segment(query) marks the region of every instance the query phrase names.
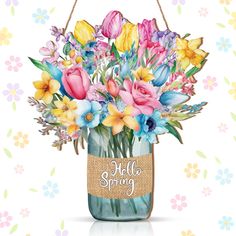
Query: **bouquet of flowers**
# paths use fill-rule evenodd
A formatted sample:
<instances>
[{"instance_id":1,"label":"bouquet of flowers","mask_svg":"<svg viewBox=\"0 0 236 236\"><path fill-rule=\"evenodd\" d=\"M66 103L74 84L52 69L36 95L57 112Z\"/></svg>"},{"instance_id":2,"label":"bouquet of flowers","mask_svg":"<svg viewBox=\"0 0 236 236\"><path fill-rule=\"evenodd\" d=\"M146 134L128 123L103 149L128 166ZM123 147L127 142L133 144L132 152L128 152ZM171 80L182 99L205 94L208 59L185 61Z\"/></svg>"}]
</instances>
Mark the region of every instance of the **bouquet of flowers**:
<instances>
[{"instance_id":1,"label":"bouquet of flowers","mask_svg":"<svg viewBox=\"0 0 236 236\"><path fill-rule=\"evenodd\" d=\"M194 94L195 96L194 86L196 82L195 74L201 70L206 61L207 53L199 48L203 42L203 38L189 39L190 33L182 37L176 33L169 30L160 31L155 20L145 20L138 24L130 23L119 11L111 11L105 18L101 24L94 27L84 20L77 22L73 32L65 33L63 29L52 27L51 32L55 39L47 42L45 47L40 48L40 54L44 57L40 60L30 59L35 66L42 70L41 80L33 82L36 91L34 97L29 97L29 102L32 106L36 106L38 111L43 115L36 120L44 127L39 131L45 136L52 132L59 138L52 144L60 150L63 144L73 142L77 154L78 152L78 144L84 145L84 140L88 139L89 132L95 132L104 138L104 146L110 146L118 152L125 156L130 147L134 139L145 140L152 144L158 142L158 136L167 133L172 134L182 143L178 129L182 129L181 121L191 118L201 111L206 102L193 105L186 104Z\"/></svg>"}]
</instances>

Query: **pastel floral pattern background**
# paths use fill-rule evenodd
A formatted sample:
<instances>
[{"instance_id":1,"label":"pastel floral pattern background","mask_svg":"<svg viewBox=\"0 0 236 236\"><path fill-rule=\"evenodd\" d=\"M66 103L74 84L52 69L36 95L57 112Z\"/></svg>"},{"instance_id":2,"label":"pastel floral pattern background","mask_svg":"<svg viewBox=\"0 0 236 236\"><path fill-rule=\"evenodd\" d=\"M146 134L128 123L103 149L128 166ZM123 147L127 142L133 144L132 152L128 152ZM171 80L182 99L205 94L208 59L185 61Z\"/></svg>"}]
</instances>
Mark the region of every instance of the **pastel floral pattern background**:
<instances>
[{"instance_id":1,"label":"pastel floral pattern background","mask_svg":"<svg viewBox=\"0 0 236 236\"><path fill-rule=\"evenodd\" d=\"M160 137L160 143L155 148L155 163L156 167L154 208L152 218L147 222L129 223L129 227L124 223L111 223L95 222L90 216L87 205L86 172L86 151L81 152L79 158L73 153L73 149L69 145L61 153L50 146L51 140L38 134L39 127L33 119L37 117L37 112L34 113L27 103L27 97L32 94L33 81L40 79L40 72L35 69L28 60L28 56L39 57L38 48L43 48L45 56L56 52L57 45L51 45L47 42L50 35L49 30L52 25L64 27L74 1L70 0L40 0L1 0L0 5L0 93L1 107L0 140L0 235L33 236L47 235L52 236L99 235L152 235L195 236L213 235L220 236L236 236L236 166L235 157L236 135L236 79L235 75L236 59L236 0L161 0L171 30L182 33L191 32L193 38L204 36L204 48L210 53L207 65L197 77L198 81L196 100L202 99L209 103L203 113L194 119L184 123L182 134L184 145L180 145L172 136ZM78 19L86 19L94 25L102 20L108 11L116 9L127 15L132 22L139 22L144 18L157 18L159 27L165 29L155 0L142 1L138 0L100 0L81 0L72 19L71 28Z\"/></svg>"}]
</instances>

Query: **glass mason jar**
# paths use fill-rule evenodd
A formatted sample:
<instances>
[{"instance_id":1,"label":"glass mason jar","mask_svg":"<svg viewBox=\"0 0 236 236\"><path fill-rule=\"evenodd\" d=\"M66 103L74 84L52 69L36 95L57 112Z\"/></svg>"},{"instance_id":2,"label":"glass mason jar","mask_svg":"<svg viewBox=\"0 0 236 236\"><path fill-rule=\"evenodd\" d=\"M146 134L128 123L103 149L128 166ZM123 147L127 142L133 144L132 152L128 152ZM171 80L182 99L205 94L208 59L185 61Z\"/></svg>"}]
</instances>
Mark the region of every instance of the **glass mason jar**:
<instances>
[{"instance_id":1,"label":"glass mason jar","mask_svg":"<svg viewBox=\"0 0 236 236\"><path fill-rule=\"evenodd\" d=\"M88 199L89 209L91 214L95 219L109 221L128 221L141 220L146 219L150 217L153 206L153 187L152 187L152 191L146 195L140 196L133 198L121 199L98 197L94 195L88 194ZM138 157L150 154L149 157L151 162L152 174L154 176L153 150L152 146L149 142L141 140L133 136L133 133L131 140L129 136L130 134L123 132L114 136L110 134L102 135L92 130L89 135L88 140L88 154L98 158L102 158L106 157L113 158L127 158ZM152 175L152 185L153 186L153 177Z\"/></svg>"}]
</instances>

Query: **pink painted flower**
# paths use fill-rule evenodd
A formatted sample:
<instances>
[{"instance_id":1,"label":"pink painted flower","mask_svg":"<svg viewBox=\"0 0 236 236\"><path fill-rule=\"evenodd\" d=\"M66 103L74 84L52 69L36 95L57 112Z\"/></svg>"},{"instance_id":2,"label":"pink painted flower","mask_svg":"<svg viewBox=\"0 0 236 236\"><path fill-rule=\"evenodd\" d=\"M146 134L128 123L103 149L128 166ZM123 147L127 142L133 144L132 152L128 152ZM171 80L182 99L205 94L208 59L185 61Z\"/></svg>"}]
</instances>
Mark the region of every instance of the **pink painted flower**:
<instances>
[{"instance_id":1,"label":"pink painted flower","mask_svg":"<svg viewBox=\"0 0 236 236\"><path fill-rule=\"evenodd\" d=\"M206 197L211 195L212 191L209 187L204 187L202 191L202 194Z\"/></svg>"},{"instance_id":2,"label":"pink painted flower","mask_svg":"<svg viewBox=\"0 0 236 236\"><path fill-rule=\"evenodd\" d=\"M22 208L24 209L21 209L20 213L23 218L25 218L29 216L30 212L27 208Z\"/></svg>"},{"instance_id":3,"label":"pink painted flower","mask_svg":"<svg viewBox=\"0 0 236 236\"><path fill-rule=\"evenodd\" d=\"M47 61L47 62L51 63L55 63L58 59L60 55L59 54L57 50L58 50L58 46L52 41L49 41L46 43L46 47L42 47L39 51L41 55L45 56L45 59L44 57L43 62Z\"/></svg>"},{"instance_id":4,"label":"pink painted flower","mask_svg":"<svg viewBox=\"0 0 236 236\"><path fill-rule=\"evenodd\" d=\"M118 11L112 11L108 13L108 14L105 18L103 22L101 27L102 31L102 34L106 37L110 39L115 39L121 34L122 30L122 24L123 18L122 14Z\"/></svg>"},{"instance_id":5,"label":"pink painted flower","mask_svg":"<svg viewBox=\"0 0 236 236\"><path fill-rule=\"evenodd\" d=\"M7 70L10 71L18 72L19 70L22 66L22 64L19 57L12 56L11 55L9 59L5 61L5 65L7 66Z\"/></svg>"},{"instance_id":6,"label":"pink painted flower","mask_svg":"<svg viewBox=\"0 0 236 236\"><path fill-rule=\"evenodd\" d=\"M9 216L8 212L4 211L6 212L0 212L0 228L9 227L11 224L12 218L13 217Z\"/></svg>"},{"instance_id":7,"label":"pink painted flower","mask_svg":"<svg viewBox=\"0 0 236 236\"><path fill-rule=\"evenodd\" d=\"M98 41L95 48L95 54L96 60L102 59L101 60L107 57L111 57L110 60L113 60L114 58L115 57L110 54L111 48L111 46L107 43L102 41Z\"/></svg>"},{"instance_id":8,"label":"pink painted flower","mask_svg":"<svg viewBox=\"0 0 236 236\"><path fill-rule=\"evenodd\" d=\"M203 7L199 9L199 15L203 17L206 17L208 14L208 9L207 8L203 8Z\"/></svg>"},{"instance_id":9,"label":"pink painted flower","mask_svg":"<svg viewBox=\"0 0 236 236\"><path fill-rule=\"evenodd\" d=\"M109 78L107 81L106 87L108 92L114 97L117 97L119 94L120 90L119 86L116 81L112 78Z\"/></svg>"},{"instance_id":10,"label":"pink painted flower","mask_svg":"<svg viewBox=\"0 0 236 236\"><path fill-rule=\"evenodd\" d=\"M23 166L18 164L15 168L16 175L17 174L21 174L25 171L24 170Z\"/></svg>"},{"instance_id":11,"label":"pink painted flower","mask_svg":"<svg viewBox=\"0 0 236 236\"><path fill-rule=\"evenodd\" d=\"M185 208L187 207L186 198L185 196L182 196L178 194L172 199L171 199L172 209L177 209L175 210L181 211Z\"/></svg>"},{"instance_id":12,"label":"pink painted flower","mask_svg":"<svg viewBox=\"0 0 236 236\"><path fill-rule=\"evenodd\" d=\"M224 133L226 133L228 129L228 128L227 124L223 123L221 123L218 127L219 132Z\"/></svg>"},{"instance_id":13,"label":"pink painted flower","mask_svg":"<svg viewBox=\"0 0 236 236\"><path fill-rule=\"evenodd\" d=\"M105 98L100 94L103 93L106 94L106 87L100 83L95 84L91 85L87 93L87 99L91 101L105 101ZM99 93L100 91L101 93Z\"/></svg>"},{"instance_id":14,"label":"pink painted flower","mask_svg":"<svg viewBox=\"0 0 236 236\"><path fill-rule=\"evenodd\" d=\"M215 87L219 86L218 85L216 81L216 78L215 77L207 76L207 78L203 80L204 85L204 89L208 90L213 91Z\"/></svg>"},{"instance_id":15,"label":"pink painted flower","mask_svg":"<svg viewBox=\"0 0 236 236\"><path fill-rule=\"evenodd\" d=\"M69 234L67 230L62 230L64 231L58 230L56 230L55 235L58 236L68 236Z\"/></svg>"},{"instance_id":16,"label":"pink painted flower","mask_svg":"<svg viewBox=\"0 0 236 236\"><path fill-rule=\"evenodd\" d=\"M151 115L155 109L160 108L160 103L157 98L157 96L156 89L150 84L143 81L135 81L133 84L130 79L126 79L124 82L124 90L121 90L119 94L125 104L133 106L135 111L134 110L134 115L143 114L147 115Z\"/></svg>"}]
</instances>

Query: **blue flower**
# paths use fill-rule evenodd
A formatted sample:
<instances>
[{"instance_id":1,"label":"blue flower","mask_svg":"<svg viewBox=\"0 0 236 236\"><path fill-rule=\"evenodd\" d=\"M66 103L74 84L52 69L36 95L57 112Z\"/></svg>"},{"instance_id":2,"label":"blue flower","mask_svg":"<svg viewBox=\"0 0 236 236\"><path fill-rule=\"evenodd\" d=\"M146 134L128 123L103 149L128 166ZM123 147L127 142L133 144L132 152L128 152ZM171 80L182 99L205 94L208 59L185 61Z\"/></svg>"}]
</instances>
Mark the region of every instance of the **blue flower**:
<instances>
[{"instance_id":1,"label":"blue flower","mask_svg":"<svg viewBox=\"0 0 236 236\"><path fill-rule=\"evenodd\" d=\"M137 116L136 118L138 122L140 127L139 131L135 132L134 131L134 135L138 137L142 137L147 141L148 141L151 143L155 143L158 141L157 140L156 136L162 134L167 133L168 131L165 127L167 120L162 118L161 119L161 114L160 112L156 110L151 116L149 116L142 114Z\"/></svg>"},{"instance_id":2,"label":"blue flower","mask_svg":"<svg viewBox=\"0 0 236 236\"><path fill-rule=\"evenodd\" d=\"M188 95L173 91L168 91L166 92L165 92L161 95L160 100L161 104L165 106L172 106L176 105L181 104L189 100L190 97Z\"/></svg>"},{"instance_id":3,"label":"blue flower","mask_svg":"<svg viewBox=\"0 0 236 236\"><path fill-rule=\"evenodd\" d=\"M93 61L89 62L87 62L83 64L84 67L88 74L91 74L89 75L93 74L96 69L96 67Z\"/></svg>"},{"instance_id":4,"label":"blue flower","mask_svg":"<svg viewBox=\"0 0 236 236\"><path fill-rule=\"evenodd\" d=\"M216 176L216 180L219 181L219 182L221 185L230 184L233 177L233 174L228 170L230 169L225 168L227 169L219 169Z\"/></svg>"},{"instance_id":5,"label":"blue flower","mask_svg":"<svg viewBox=\"0 0 236 236\"><path fill-rule=\"evenodd\" d=\"M221 37L220 39L216 44L218 48L219 51L228 52L228 51L232 46L230 39L228 38Z\"/></svg>"},{"instance_id":6,"label":"blue flower","mask_svg":"<svg viewBox=\"0 0 236 236\"><path fill-rule=\"evenodd\" d=\"M229 231L231 228L232 227L234 226L233 218L228 216L223 216L221 220L218 221L220 222L218 222L221 229L221 230L225 230Z\"/></svg>"},{"instance_id":7,"label":"blue flower","mask_svg":"<svg viewBox=\"0 0 236 236\"><path fill-rule=\"evenodd\" d=\"M45 24L48 19L49 21L49 17L47 11L48 10L38 8L36 12L37 13L32 14L32 16L34 19L35 23L40 24Z\"/></svg>"},{"instance_id":8,"label":"blue flower","mask_svg":"<svg viewBox=\"0 0 236 236\"><path fill-rule=\"evenodd\" d=\"M77 103L78 107L77 112L78 116L77 123L80 127L83 127L94 128L98 126L100 122L100 115L102 110L102 106L98 102L94 101L91 102L87 100L79 100Z\"/></svg>"},{"instance_id":9,"label":"blue flower","mask_svg":"<svg viewBox=\"0 0 236 236\"><path fill-rule=\"evenodd\" d=\"M159 66L154 75L155 77L155 78L152 82L154 86L160 87L164 84L165 84L169 77L171 73L170 68L168 65L164 64L160 66Z\"/></svg>"},{"instance_id":10,"label":"blue flower","mask_svg":"<svg viewBox=\"0 0 236 236\"><path fill-rule=\"evenodd\" d=\"M58 185L57 183L53 183L50 181L48 181L46 185L43 186L44 194L45 197L54 198L56 194L60 193L59 192Z\"/></svg>"}]
</instances>

